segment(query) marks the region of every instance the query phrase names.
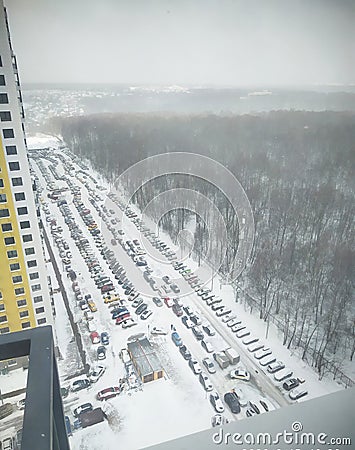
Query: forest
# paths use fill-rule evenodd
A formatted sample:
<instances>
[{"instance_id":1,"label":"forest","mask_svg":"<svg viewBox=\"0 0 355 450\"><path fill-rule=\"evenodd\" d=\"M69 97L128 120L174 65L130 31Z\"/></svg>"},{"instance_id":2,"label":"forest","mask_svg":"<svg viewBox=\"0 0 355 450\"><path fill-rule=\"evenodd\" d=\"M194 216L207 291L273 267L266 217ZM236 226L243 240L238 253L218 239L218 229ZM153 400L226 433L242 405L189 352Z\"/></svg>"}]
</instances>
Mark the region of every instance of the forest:
<instances>
[{"instance_id":1,"label":"forest","mask_svg":"<svg viewBox=\"0 0 355 450\"><path fill-rule=\"evenodd\" d=\"M353 361L355 350L354 266L354 205L355 114L351 112L316 112L292 110L240 115L215 115L211 114L189 115L165 114L101 114L53 119L50 124L51 131L62 135L65 142L76 155L87 159L113 183L123 171L142 159L156 154L180 151L197 153L218 160L237 177L248 197L254 214L255 236L252 255L238 282L245 294L238 300L248 303L250 309L257 309L260 318L277 323L283 334L283 344L289 348L299 347L302 358L315 367L321 377L327 373L340 371L345 361ZM175 187L188 187L210 198L224 216L228 227L228 242L215 242L216 253L226 249L226 258L219 270L223 276L237 250L239 225L236 215L232 214L229 202L217 189L202 180L185 175L157 179L143 186L133 199L142 210L159 192ZM192 218L193 213L178 209L162 217L160 224L173 238ZM206 217L193 218L196 223L194 249L197 254L203 254L209 238L205 225L210 211L206 210Z\"/></svg>"}]
</instances>

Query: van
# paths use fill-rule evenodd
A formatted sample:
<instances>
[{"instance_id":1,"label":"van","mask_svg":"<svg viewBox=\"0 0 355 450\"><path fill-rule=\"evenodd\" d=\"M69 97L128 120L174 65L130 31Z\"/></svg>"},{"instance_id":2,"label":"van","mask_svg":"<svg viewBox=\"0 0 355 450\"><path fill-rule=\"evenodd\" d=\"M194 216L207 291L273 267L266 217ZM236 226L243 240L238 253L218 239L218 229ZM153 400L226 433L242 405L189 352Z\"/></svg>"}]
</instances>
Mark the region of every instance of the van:
<instances>
[{"instance_id":1,"label":"van","mask_svg":"<svg viewBox=\"0 0 355 450\"><path fill-rule=\"evenodd\" d=\"M229 359L231 365L232 364L236 364L240 362L240 356L233 348L229 348L224 351L224 352L228 359Z\"/></svg>"}]
</instances>

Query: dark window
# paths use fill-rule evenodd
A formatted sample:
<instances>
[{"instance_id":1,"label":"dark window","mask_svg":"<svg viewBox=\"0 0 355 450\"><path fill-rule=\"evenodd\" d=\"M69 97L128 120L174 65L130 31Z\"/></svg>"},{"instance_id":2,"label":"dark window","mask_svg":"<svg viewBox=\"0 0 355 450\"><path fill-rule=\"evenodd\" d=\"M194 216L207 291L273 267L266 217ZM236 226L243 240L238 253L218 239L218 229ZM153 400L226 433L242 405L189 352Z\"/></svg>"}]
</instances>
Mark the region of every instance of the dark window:
<instances>
[{"instance_id":1,"label":"dark window","mask_svg":"<svg viewBox=\"0 0 355 450\"><path fill-rule=\"evenodd\" d=\"M33 239L32 234L26 234L28 235L24 235L22 236L23 242L31 242Z\"/></svg>"},{"instance_id":2,"label":"dark window","mask_svg":"<svg viewBox=\"0 0 355 450\"><path fill-rule=\"evenodd\" d=\"M9 209L1 209L0 212L0 218L7 217L9 217L10 216L9 211Z\"/></svg>"},{"instance_id":3,"label":"dark window","mask_svg":"<svg viewBox=\"0 0 355 450\"><path fill-rule=\"evenodd\" d=\"M0 179L0 188L3 188L4 187L4 183L3 179Z\"/></svg>"},{"instance_id":4,"label":"dark window","mask_svg":"<svg viewBox=\"0 0 355 450\"><path fill-rule=\"evenodd\" d=\"M31 324L30 326L30 322L25 322L23 323L22 324L22 329L30 328Z\"/></svg>"},{"instance_id":5,"label":"dark window","mask_svg":"<svg viewBox=\"0 0 355 450\"><path fill-rule=\"evenodd\" d=\"M6 154L9 155L13 155L17 154L17 149L15 145L10 145L12 146L6 146Z\"/></svg>"},{"instance_id":6,"label":"dark window","mask_svg":"<svg viewBox=\"0 0 355 450\"><path fill-rule=\"evenodd\" d=\"M22 287L23 288L16 288L15 291L15 295L23 295L25 291L26 290Z\"/></svg>"},{"instance_id":7,"label":"dark window","mask_svg":"<svg viewBox=\"0 0 355 450\"><path fill-rule=\"evenodd\" d=\"M0 93L0 104L7 104L9 103L8 99L8 95L5 93Z\"/></svg>"},{"instance_id":8,"label":"dark window","mask_svg":"<svg viewBox=\"0 0 355 450\"><path fill-rule=\"evenodd\" d=\"M17 253L17 251L15 250L11 250L7 252L7 255L9 259L14 258L18 256Z\"/></svg>"},{"instance_id":9,"label":"dark window","mask_svg":"<svg viewBox=\"0 0 355 450\"><path fill-rule=\"evenodd\" d=\"M7 317L5 314L4 316L0 316L0 323L7 322Z\"/></svg>"},{"instance_id":10,"label":"dark window","mask_svg":"<svg viewBox=\"0 0 355 450\"><path fill-rule=\"evenodd\" d=\"M15 264L10 264L10 269L11 271L15 271L20 269L20 264L18 263L13 263Z\"/></svg>"},{"instance_id":11,"label":"dark window","mask_svg":"<svg viewBox=\"0 0 355 450\"><path fill-rule=\"evenodd\" d=\"M0 120L5 122L6 121L10 121L12 120L11 116L11 112L9 111L1 111L0 114Z\"/></svg>"},{"instance_id":12,"label":"dark window","mask_svg":"<svg viewBox=\"0 0 355 450\"><path fill-rule=\"evenodd\" d=\"M23 300L18 300L17 302L17 306L20 307L26 306L27 302L25 299L21 299Z\"/></svg>"},{"instance_id":13,"label":"dark window","mask_svg":"<svg viewBox=\"0 0 355 450\"><path fill-rule=\"evenodd\" d=\"M12 224L10 223L6 223L1 225L3 233L4 232L11 231L12 229Z\"/></svg>"},{"instance_id":14,"label":"dark window","mask_svg":"<svg viewBox=\"0 0 355 450\"><path fill-rule=\"evenodd\" d=\"M41 290L41 285L39 284L34 284L36 285L32 285L31 288L33 292L35 292Z\"/></svg>"},{"instance_id":15,"label":"dark window","mask_svg":"<svg viewBox=\"0 0 355 450\"><path fill-rule=\"evenodd\" d=\"M1 312L5 311L5 305L4 304L0 304L0 310Z\"/></svg>"},{"instance_id":16,"label":"dark window","mask_svg":"<svg viewBox=\"0 0 355 450\"><path fill-rule=\"evenodd\" d=\"M25 249L25 254L28 255L35 254L35 249L32 247Z\"/></svg>"},{"instance_id":17,"label":"dark window","mask_svg":"<svg viewBox=\"0 0 355 450\"><path fill-rule=\"evenodd\" d=\"M5 327L0 329L0 334L4 334L9 332L9 330L10 332L9 327Z\"/></svg>"},{"instance_id":18,"label":"dark window","mask_svg":"<svg viewBox=\"0 0 355 450\"><path fill-rule=\"evenodd\" d=\"M20 201L25 200L25 193L23 192L19 192L21 193L15 193L15 199L16 201Z\"/></svg>"},{"instance_id":19,"label":"dark window","mask_svg":"<svg viewBox=\"0 0 355 450\"><path fill-rule=\"evenodd\" d=\"M6 85L5 81L5 77L4 75L0 75L0 86L4 86Z\"/></svg>"},{"instance_id":20,"label":"dark window","mask_svg":"<svg viewBox=\"0 0 355 450\"><path fill-rule=\"evenodd\" d=\"M39 277L39 273L37 272L33 273L32 272L29 276L31 281L32 280L40 278Z\"/></svg>"},{"instance_id":21,"label":"dark window","mask_svg":"<svg viewBox=\"0 0 355 450\"><path fill-rule=\"evenodd\" d=\"M5 245L14 245L15 243L15 238L13 237L7 237L5 238L4 239Z\"/></svg>"},{"instance_id":22,"label":"dark window","mask_svg":"<svg viewBox=\"0 0 355 450\"><path fill-rule=\"evenodd\" d=\"M21 229L25 229L30 228L30 222L28 221L24 221L20 222L20 227Z\"/></svg>"},{"instance_id":23,"label":"dark window","mask_svg":"<svg viewBox=\"0 0 355 450\"><path fill-rule=\"evenodd\" d=\"M5 139L8 138L14 138L14 130L10 128L8 129L3 129L3 136Z\"/></svg>"},{"instance_id":24,"label":"dark window","mask_svg":"<svg viewBox=\"0 0 355 450\"><path fill-rule=\"evenodd\" d=\"M20 317L21 318L28 317L29 315L29 314L28 310L24 310L26 311L22 311L19 313Z\"/></svg>"},{"instance_id":25,"label":"dark window","mask_svg":"<svg viewBox=\"0 0 355 450\"><path fill-rule=\"evenodd\" d=\"M20 170L20 166L19 162L15 161L16 162L9 162L9 167L10 171L13 171Z\"/></svg>"},{"instance_id":26,"label":"dark window","mask_svg":"<svg viewBox=\"0 0 355 450\"><path fill-rule=\"evenodd\" d=\"M40 318L42 319L38 319L37 324L38 322L38 326L39 325L46 323L46 319L44 318Z\"/></svg>"},{"instance_id":27,"label":"dark window","mask_svg":"<svg viewBox=\"0 0 355 450\"><path fill-rule=\"evenodd\" d=\"M16 276L12 277L12 279L13 283L17 283L22 282L22 276L20 275L18 276Z\"/></svg>"},{"instance_id":28,"label":"dark window","mask_svg":"<svg viewBox=\"0 0 355 450\"><path fill-rule=\"evenodd\" d=\"M6 194L0 194L0 203L4 203L8 201L7 200Z\"/></svg>"},{"instance_id":29,"label":"dark window","mask_svg":"<svg viewBox=\"0 0 355 450\"><path fill-rule=\"evenodd\" d=\"M18 210L17 211L19 215L29 214L28 213L27 207L20 207L16 209Z\"/></svg>"},{"instance_id":30,"label":"dark window","mask_svg":"<svg viewBox=\"0 0 355 450\"><path fill-rule=\"evenodd\" d=\"M36 313L37 314L44 313L44 307L40 307L35 309Z\"/></svg>"},{"instance_id":31,"label":"dark window","mask_svg":"<svg viewBox=\"0 0 355 450\"><path fill-rule=\"evenodd\" d=\"M27 262L27 266L30 268L32 267L36 267L37 265L37 261L35 260L31 260Z\"/></svg>"},{"instance_id":32,"label":"dark window","mask_svg":"<svg viewBox=\"0 0 355 450\"><path fill-rule=\"evenodd\" d=\"M34 303L38 303L43 301L43 297L41 296L36 296L33 298L34 302Z\"/></svg>"},{"instance_id":33,"label":"dark window","mask_svg":"<svg viewBox=\"0 0 355 450\"><path fill-rule=\"evenodd\" d=\"M15 186L22 186L23 184L23 182L21 177L16 177L18 178L12 178L12 185Z\"/></svg>"},{"instance_id":34,"label":"dark window","mask_svg":"<svg viewBox=\"0 0 355 450\"><path fill-rule=\"evenodd\" d=\"M3 67L2 58L0 54L0 67Z\"/></svg>"}]
</instances>

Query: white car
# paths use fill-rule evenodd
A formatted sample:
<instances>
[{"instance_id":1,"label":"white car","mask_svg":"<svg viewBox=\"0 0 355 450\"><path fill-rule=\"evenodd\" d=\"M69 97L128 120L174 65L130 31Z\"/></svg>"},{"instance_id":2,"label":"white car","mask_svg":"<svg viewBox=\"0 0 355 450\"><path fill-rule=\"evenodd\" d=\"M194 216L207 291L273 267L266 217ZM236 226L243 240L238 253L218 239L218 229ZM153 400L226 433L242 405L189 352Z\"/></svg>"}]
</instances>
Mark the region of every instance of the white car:
<instances>
[{"instance_id":1,"label":"white car","mask_svg":"<svg viewBox=\"0 0 355 450\"><path fill-rule=\"evenodd\" d=\"M159 327L153 327L151 331L151 334L160 335L166 335L168 334L167 330L163 329L165 328Z\"/></svg>"},{"instance_id":2,"label":"white car","mask_svg":"<svg viewBox=\"0 0 355 450\"><path fill-rule=\"evenodd\" d=\"M236 379L245 381L249 381L250 379L250 373L245 370L239 369L233 369L229 374L230 378L232 379Z\"/></svg>"},{"instance_id":3,"label":"white car","mask_svg":"<svg viewBox=\"0 0 355 450\"><path fill-rule=\"evenodd\" d=\"M210 401L216 412L220 413L224 412L224 407L222 402L220 398L218 393L214 391L215 392L211 392L210 397Z\"/></svg>"},{"instance_id":4,"label":"white car","mask_svg":"<svg viewBox=\"0 0 355 450\"><path fill-rule=\"evenodd\" d=\"M234 315L227 315L222 318L222 322L226 323L235 319L236 319L236 316Z\"/></svg>"},{"instance_id":5,"label":"white car","mask_svg":"<svg viewBox=\"0 0 355 450\"><path fill-rule=\"evenodd\" d=\"M203 340L201 342L202 347L209 353L211 353L215 350L214 349L212 345L209 341Z\"/></svg>"},{"instance_id":6,"label":"white car","mask_svg":"<svg viewBox=\"0 0 355 450\"><path fill-rule=\"evenodd\" d=\"M199 375L199 380L202 385L207 392L213 390L213 386L207 375L205 373L201 372Z\"/></svg>"},{"instance_id":7,"label":"white car","mask_svg":"<svg viewBox=\"0 0 355 450\"><path fill-rule=\"evenodd\" d=\"M295 400L297 400L303 397L308 394L308 391L302 387L298 387L294 389L289 393L289 395L290 399Z\"/></svg>"},{"instance_id":8,"label":"white car","mask_svg":"<svg viewBox=\"0 0 355 450\"><path fill-rule=\"evenodd\" d=\"M194 360L193 358L189 360L189 365L192 370L193 370L194 374L199 374L203 371L202 370L197 360Z\"/></svg>"},{"instance_id":9,"label":"white car","mask_svg":"<svg viewBox=\"0 0 355 450\"><path fill-rule=\"evenodd\" d=\"M240 388L236 388L233 390L236 395L237 395L239 402L241 406L246 406L248 402L243 390Z\"/></svg>"},{"instance_id":10,"label":"white car","mask_svg":"<svg viewBox=\"0 0 355 450\"><path fill-rule=\"evenodd\" d=\"M272 352L270 348L266 347L259 350L254 353L254 357L257 359L260 359L266 356L272 355L271 354Z\"/></svg>"},{"instance_id":11,"label":"white car","mask_svg":"<svg viewBox=\"0 0 355 450\"><path fill-rule=\"evenodd\" d=\"M135 321L131 318L128 318L122 322L122 328L127 328L137 325L137 322Z\"/></svg>"},{"instance_id":12,"label":"white car","mask_svg":"<svg viewBox=\"0 0 355 450\"><path fill-rule=\"evenodd\" d=\"M104 374L106 369L104 366L100 365L99 365L95 367L94 367L88 377L91 383L93 383L97 382L100 377Z\"/></svg>"}]
</instances>

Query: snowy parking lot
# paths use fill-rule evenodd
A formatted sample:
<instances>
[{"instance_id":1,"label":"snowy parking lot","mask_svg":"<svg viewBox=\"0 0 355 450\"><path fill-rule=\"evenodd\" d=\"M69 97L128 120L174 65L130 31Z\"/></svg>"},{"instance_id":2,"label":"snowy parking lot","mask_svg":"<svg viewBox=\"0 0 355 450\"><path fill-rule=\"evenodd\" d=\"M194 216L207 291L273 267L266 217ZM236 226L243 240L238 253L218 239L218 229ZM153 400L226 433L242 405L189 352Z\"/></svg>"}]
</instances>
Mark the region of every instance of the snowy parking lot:
<instances>
[{"instance_id":1,"label":"snowy parking lot","mask_svg":"<svg viewBox=\"0 0 355 450\"><path fill-rule=\"evenodd\" d=\"M78 362L78 351L73 351L74 333L59 293L55 295L56 311L55 332L62 359L59 363L62 387L72 388L63 400L65 412L70 423L72 448L108 448L118 437L123 448L139 448L209 428L219 411L210 402L211 392L217 392L222 402L224 420L239 420L340 389L336 383L325 379L320 382L315 374L306 364L284 347L276 329L271 325L266 339L265 324L247 310L241 302L236 302L236 294L232 286L224 284L218 275L211 276L211 268L205 263L198 264L187 254L179 267L182 251L163 233L154 237L157 227L152 221L138 222L139 212L130 204L129 218L122 207L124 196L117 192L95 172L73 157L69 151L36 152L31 160L41 191L42 218L58 268L62 274L62 281L68 300L68 305L83 347L84 360ZM163 377L143 384L136 367L120 356L129 343L143 337L147 337L163 369ZM88 403L94 408L101 406L108 420L88 428L81 428L77 407ZM212 388L203 385L202 377L194 372L188 357L177 344L183 344L211 383ZM73 389L74 381L87 379L97 366L103 366L101 376L80 390ZM117 387L118 395L102 402L97 399L97 393L109 387ZM224 399L225 394L233 391L238 404L237 413ZM306 393L294 401L290 395L295 389ZM202 287L192 279L197 268ZM284 381L296 379L290 391ZM172 341L172 332L177 332L181 342ZM118 297L113 307L109 295ZM209 371L206 359L215 366ZM102 333L107 333L108 342L104 342ZM274 378L285 371L279 382ZM95 331L98 335L98 341L93 340ZM279 361L279 370L272 371ZM155 244L161 240L163 248ZM161 304L155 301L156 296L161 300ZM170 308L167 296L172 302ZM170 253L163 246L169 247Z\"/></svg>"}]
</instances>

